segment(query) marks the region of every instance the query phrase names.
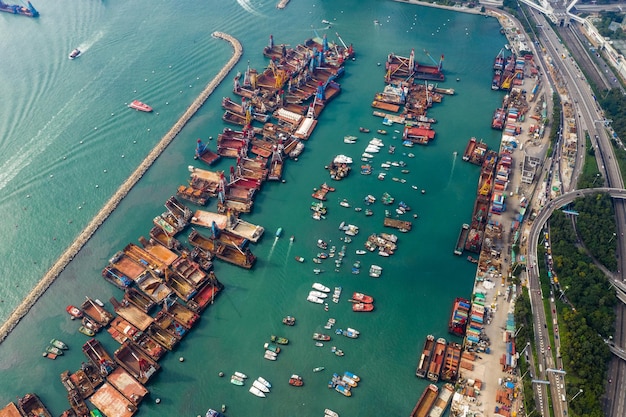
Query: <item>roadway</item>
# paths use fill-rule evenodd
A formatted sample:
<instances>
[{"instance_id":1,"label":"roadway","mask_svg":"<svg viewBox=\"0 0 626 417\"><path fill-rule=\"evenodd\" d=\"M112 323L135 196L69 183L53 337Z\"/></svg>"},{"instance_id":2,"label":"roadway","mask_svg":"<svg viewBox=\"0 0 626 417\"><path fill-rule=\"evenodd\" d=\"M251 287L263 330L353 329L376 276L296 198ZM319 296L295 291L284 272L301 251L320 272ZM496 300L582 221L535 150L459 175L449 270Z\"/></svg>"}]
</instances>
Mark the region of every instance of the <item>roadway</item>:
<instances>
[{"instance_id":1,"label":"roadway","mask_svg":"<svg viewBox=\"0 0 626 417\"><path fill-rule=\"evenodd\" d=\"M550 57L560 79L577 111L579 132L588 132L595 151L595 155L600 172L609 187L619 190L623 189L622 176L614 156L613 148L604 125L604 115L580 69L564 48L543 15L531 11L531 17L541 24L539 38L546 49L545 53ZM536 318L535 338L540 349L550 343L545 330L547 326L538 277L536 254L536 246L540 228L547 220L553 209L562 205L558 199L548 204L534 222L532 234L528 238L529 287L532 305L539 307L533 313ZM606 388L605 410L607 416L618 417L626 416L623 392L626 392L626 363L617 357L610 363L609 382ZM619 279L623 281L626 268L626 256L622 253L625 245L623 234L626 230L626 213L624 201L620 198L614 200L614 204L618 234L618 273ZM554 415L561 416L567 412L567 403L561 401L560 384L555 373L547 373L553 400ZM614 342L617 346L626 346L626 309L621 302L617 308L616 326ZM573 182L569 188L573 190L584 159L584 137L579 148L579 155L572 174ZM598 71L593 64L590 69L585 66L587 73L599 73L602 78L602 70ZM542 355L545 359L544 365L552 366L552 355ZM587 190L568 194L573 199L580 193L585 194ZM547 173L543 173L548 177L553 167L554 157ZM543 416L550 415L542 405Z\"/></svg>"}]
</instances>

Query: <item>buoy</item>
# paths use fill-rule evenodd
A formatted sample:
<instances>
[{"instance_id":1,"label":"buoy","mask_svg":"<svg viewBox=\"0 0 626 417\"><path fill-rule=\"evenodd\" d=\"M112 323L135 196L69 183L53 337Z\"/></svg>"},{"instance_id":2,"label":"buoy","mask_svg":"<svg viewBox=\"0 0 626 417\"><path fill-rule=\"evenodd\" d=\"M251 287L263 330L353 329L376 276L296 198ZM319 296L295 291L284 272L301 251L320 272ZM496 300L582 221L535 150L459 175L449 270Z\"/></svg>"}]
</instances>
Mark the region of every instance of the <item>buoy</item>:
<instances>
[{"instance_id":1,"label":"buoy","mask_svg":"<svg viewBox=\"0 0 626 417\"><path fill-rule=\"evenodd\" d=\"M184 357L181 356L179 359L179 362L184 362Z\"/></svg>"},{"instance_id":2,"label":"buoy","mask_svg":"<svg viewBox=\"0 0 626 417\"><path fill-rule=\"evenodd\" d=\"M98 186L96 183L95 188L99 188L99 184Z\"/></svg>"},{"instance_id":3,"label":"buoy","mask_svg":"<svg viewBox=\"0 0 626 417\"><path fill-rule=\"evenodd\" d=\"M155 401L156 404L160 404L161 400L160 398L156 398Z\"/></svg>"},{"instance_id":4,"label":"buoy","mask_svg":"<svg viewBox=\"0 0 626 417\"><path fill-rule=\"evenodd\" d=\"M66 157L64 155L63 160L66 160Z\"/></svg>"},{"instance_id":5,"label":"buoy","mask_svg":"<svg viewBox=\"0 0 626 417\"><path fill-rule=\"evenodd\" d=\"M83 144L83 141L82 140L78 143Z\"/></svg>"},{"instance_id":6,"label":"buoy","mask_svg":"<svg viewBox=\"0 0 626 417\"><path fill-rule=\"evenodd\" d=\"M144 81L147 82L147 78L145 78Z\"/></svg>"},{"instance_id":7,"label":"buoy","mask_svg":"<svg viewBox=\"0 0 626 417\"><path fill-rule=\"evenodd\" d=\"M50 174L50 178L53 178L53 174Z\"/></svg>"},{"instance_id":8,"label":"buoy","mask_svg":"<svg viewBox=\"0 0 626 417\"><path fill-rule=\"evenodd\" d=\"M150 131L152 129L148 128L147 131Z\"/></svg>"},{"instance_id":9,"label":"buoy","mask_svg":"<svg viewBox=\"0 0 626 417\"><path fill-rule=\"evenodd\" d=\"M30 198L30 194L29 193L26 197L26 198Z\"/></svg>"},{"instance_id":10,"label":"buoy","mask_svg":"<svg viewBox=\"0 0 626 417\"><path fill-rule=\"evenodd\" d=\"M105 173L107 173L107 170L105 169L102 171Z\"/></svg>"},{"instance_id":11,"label":"buoy","mask_svg":"<svg viewBox=\"0 0 626 417\"><path fill-rule=\"evenodd\" d=\"M135 139L133 142L133 144L136 144L137 143Z\"/></svg>"},{"instance_id":12,"label":"buoy","mask_svg":"<svg viewBox=\"0 0 626 417\"><path fill-rule=\"evenodd\" d=\"M120 156L123 158L125 158L125 155L123 154Z\"/></svg>"},{"instance_id":13,"label":"buoy","mask_svg":"<svg viewBox=\"0 0 626 417\"><path fill-rule=\"evenodd\" d=\"M220 371L218 374L219 377L223 377L224 375L224 373Z\"/></svg>"},{"instance_id":14,"label":"buoy","mask_svg":"<svg viewBox=\"0 0 626 417\"><path fill-rule=\"evenodd\" d=\"M284 179L280 182L285 183L286 183L286 179L285 181Z\"/></svg>"},{"instance_id":15,"label":"buoy","mask_svg":"<svg viewBox=\"0 0 626 417\"><path fill-rule=\"evenodd\" d=\"M425 194L425 190L423 188L421 191L422 194Z\"/></svg>"}]
</instances>

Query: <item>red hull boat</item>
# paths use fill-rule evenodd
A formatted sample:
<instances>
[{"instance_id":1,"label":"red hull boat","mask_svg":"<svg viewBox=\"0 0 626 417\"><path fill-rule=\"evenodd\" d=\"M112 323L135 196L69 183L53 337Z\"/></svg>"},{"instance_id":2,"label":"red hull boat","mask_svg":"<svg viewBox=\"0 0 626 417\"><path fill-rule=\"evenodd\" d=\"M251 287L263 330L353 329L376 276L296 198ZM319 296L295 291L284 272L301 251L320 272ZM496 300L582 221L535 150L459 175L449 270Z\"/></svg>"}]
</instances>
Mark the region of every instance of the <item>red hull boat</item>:
<instances>
[{"instance_id":1,"label":"red hull boat","mask_svg":"<svg viewBox=\"0 0 626 417\"><path fill-rule=\"evenodd\" d=\"M138 100L134 100L127 106L129 107L139 111L147 112L151 112L153 111L152 107Z\"/></svg>"},{"instance_id":2,"label":"red hull boat","mask_svg":"<svg viewBox=\"0 0 626 417\"><path fill-rule=\"evenodd\" d=\"M66 306L66 310L70 316L72 316L73 320L75 318L81 318L83 315L82 311L76 307L71 305Z\"/></svg>"}]
</instances>

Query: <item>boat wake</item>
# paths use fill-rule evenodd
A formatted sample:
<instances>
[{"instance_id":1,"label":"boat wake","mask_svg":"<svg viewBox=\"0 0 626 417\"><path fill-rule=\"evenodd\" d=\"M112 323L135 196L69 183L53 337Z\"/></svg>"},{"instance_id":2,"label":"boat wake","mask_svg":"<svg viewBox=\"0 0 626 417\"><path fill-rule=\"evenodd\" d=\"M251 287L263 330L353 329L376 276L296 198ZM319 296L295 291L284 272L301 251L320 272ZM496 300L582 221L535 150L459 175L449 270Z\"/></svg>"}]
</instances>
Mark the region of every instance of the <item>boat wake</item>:
<instances>
[{"instance_id":1,"label":"boat wake","mask_svg":"<svg viewBox=\"0 0 626 417\"><path fill-rule=\"evenodd\" d=\"M237 0L237 3L246 11L251 14L253 14L257 16L264 16L264 15L255 9L252 5L250 1L251 0Z\"/></svg>"},{"instance_id":2,"label":"boat wake","mask_svg":"<svg viewBox=\"0 0 626 417\"><path fill-rule=\"evenodd\" d=\"M268 262L269 262L274 251L277 243L279 239L279 238L277 235L274 239L274 241L270 249L268 256Z\"/></svg>"},{"instance_id":3,"label":"boat wake","mask_svg":"<svg viewBox=\"0 0 626 417\"><path fill-rule=\"evenodd\" d=\"M458 154L455 150L453 153L453 158L451 170L448 183L447 186L450 186L452 181L454 171L457 158Z\"/></svg>"},{"instance_id":4,"label":"boat wake","mask_svg":"<svg viewBox=\"0 0 626 417\"><path fill-rule=\"evenodd\" d=\"M85 53L88 50L105 35L103 31L98 31L98 32L94 34L93 38L83 42L76 47L81 51L81 53Z\"/></svg>"}]
</instances>

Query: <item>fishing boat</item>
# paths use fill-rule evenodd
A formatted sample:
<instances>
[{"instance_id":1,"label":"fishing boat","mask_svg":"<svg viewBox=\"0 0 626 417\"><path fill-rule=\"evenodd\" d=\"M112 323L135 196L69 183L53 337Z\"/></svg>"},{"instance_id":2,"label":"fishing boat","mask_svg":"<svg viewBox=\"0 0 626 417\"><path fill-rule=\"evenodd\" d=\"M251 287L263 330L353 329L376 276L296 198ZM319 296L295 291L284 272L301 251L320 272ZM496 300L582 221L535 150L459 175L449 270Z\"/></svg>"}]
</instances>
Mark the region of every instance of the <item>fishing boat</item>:
<instances>
[{"instance_id":1,"label":"fishing boat","mask_svg":"<svg viewBox=\"0 0 626 417\"><path fill-rule=\"evenodd\" d=\"M289 383L291 386L300 387L304 385L303 381L301 377L297 375L294 374L290 376Z\"/></svg>"},{"instance_id":2,"label":"fishing boat","mask_svg":"<svg viewBox=\"0 0 626 417\"><path fill-rule=\"evenodd\" d=\"M345 386L339 384L335 386L335 390L345 396L349 396L348 397L352 395L352 393L349 386Z\"/></svg>"},{"instance_id":3,"label":"fishing boat","mask_svg":"<svg viewBox=\"0 0 626 417\"><path fill-rule=\"evenodd\" d=\"M52 339L49 344L59 349L66 350L68 349L68 347L65 343L58 339Z\"/></svg>"},{"instance_id":4,"label":"fishing boat","mask_svg":"<svg viewBox=\"0 0 626 417\"><path fill-rule=\"evenodd\" d=\"M89 337L93 337L95 335L95 331L91 329L84 325L81 325L78 330L81 333Z\"/></svg>"},{"instance_id":5,"label":"fishing boat","mask_svg":"<svg viewBox=\"0 0 626 417\"><path fill-rule=\"evenodd\" d=\"M253 387L257 388L260 391L264 393L269 393L270 391L268 387L267 387L259 381L258 380L254 380L256 381L253 381Z\"/></svg>"},{"instance_id":6,"label":"fishing boat","mask_svg":"<svg viewBox=\"0 0 626 417\"><path fill-rule=\"evenodd\" d=\"M270 339L271 341L272 342L283 345L287 345L289 342L289 340L288 339L283 337L279 337L275 335L271 335Z\"/></svg>"},{"instance_id":7,"label":"fishing boat","mask_svg":"<svg viewBox=\"0 0 626 417\"><path fill-rule=\"evenodd\" d=\"M152 107L138 100L133 100L128 106L128 107L139 111L146 112L151 112L153 111Z\"/></svg>"},{"instance_id":8,"label":"fishing boat","mask_svg":"<svg viewBox=\"0 0 626 417\"><path fill-rule=\"evenodd\" d=\"M71 60L75 59L76 58L81 55L82 52L77 48L76 48L69 54L68 58Z\"/></svg>"},{"instance_id":9,"label":"fishing boat","mask_svg":"<svg viewBox=\"0 0 626 417\"><path fill-rule=\"evenodd\" d=\"M352 310L355 312L369 312L373 311L374 307L374 305L373 304L363 303L356 303L352 305Z\"/></svg>"},{"instance_id":10,"label":"fishing boat","mask_svg":"<svg viewBox=\"0 0 626 417\"><path fill-rule=\"evenodd\" d=\"M72 319L78 318L82 318L83 314L81 310L76 307L72 305L68 305L66 308L67 313L72 317Z\"/></svg>"},{"instance_id":11,"label":"fishing boat","mask_svg":"<svg viewBox=\"0 0 626 417\"><path fill-rule=\"evenodd\" d=\"M314 340L323 341L328 341L332 338L328 335L327 335L319 333L313 333L313 336L312 336Z\"/></svg>"},{"instance_id":12,"label":"fishing boat","mask_svg":"<svg viewBox=\"0 0 626 417\"><path fill-rule=\"evenodd\" d=\"M259 389L253 386L251 388L250 386L249 392L256 396L261 398L265 398L266 396L264 392L263 392Z\"/></svg>"},{"instance_id":13,"label":"fishing boat","mask_svg":"<svg viewBox=\"0 0 626 417\"><path fill-rule=\"evenodd\" d=\"M295 317L291 316L287 316L282 319L283 324L290 326L296 325L295 324L296 321Z\"/></svg>"},{"instance_id":14,"label":"fishing boat","mask_svg":"<svg viewBox=\"0 0 626 417\"><path fill-rule=\"evenodd\" d=\"M359 131L363 133L369 133L370 131L370 129L368 128L363 127L359 127Z\"/></svg>"},{"instance_id":15,"label":"fishing boat","mask_svg":"<svg viewBox=\"0 0 626 417\"><path fill-rule=\"evenodd\" d=\"M63 350L58 348L51 345L48 345L45 350L46 353L50 353L59 356L63 355Z\"/></svg>"},{"instance_id":16,"label":"fishing boat","mask_svg":"<svg viewBox=\"0 0 626 417\"><path fill-rule=\"evenodd\" d=\"M326 368L322 366L320 367L313 368L313 372L319 372L324 370Z\"/></svg>"},{"instance_id":17,"label":"fishing boat","mask_svg":"<svg viewBox=\"0 0 626 417\"><path fill-rule=\"evenodd\" d=\"M373 303L374 301L373 297L370 296L362 293L356 292L354 292L352 296L352 300L359 302L366 303Z\"/></svg>"},{"instance_id":18,"label":"fishing boat","mask_svg":"<svg viewBox=\"0 0 626 417\"><path fill-rule=\"evenodd\" d=\"M315 290L320 291L325 293L329 293L330 291L330 289L322 284L317 282L312 285L312 286Z\"/></svg>"},{"instance_id":19,"label":"fishing boat","mask_svg":"<svg viewBox=\"0 0 626 417\"><path fill-rule=\"evenodd\" d=\"M303 257L299 256L295 256L295 260L298 262L303 263L305 259Z\"/></svg>"}]
</instances>

